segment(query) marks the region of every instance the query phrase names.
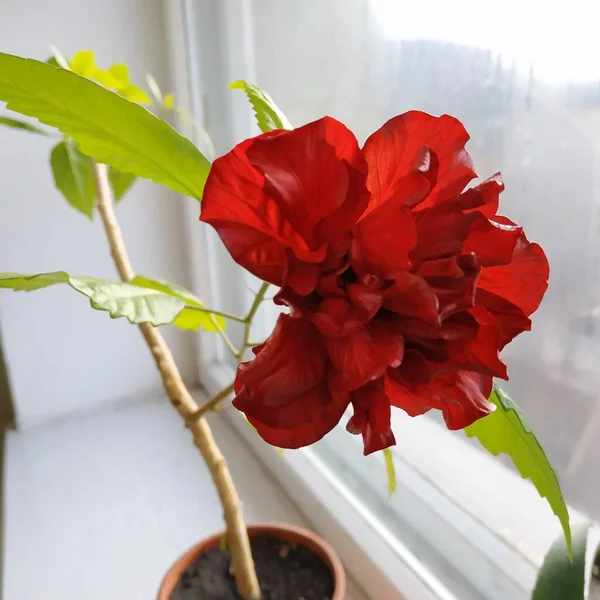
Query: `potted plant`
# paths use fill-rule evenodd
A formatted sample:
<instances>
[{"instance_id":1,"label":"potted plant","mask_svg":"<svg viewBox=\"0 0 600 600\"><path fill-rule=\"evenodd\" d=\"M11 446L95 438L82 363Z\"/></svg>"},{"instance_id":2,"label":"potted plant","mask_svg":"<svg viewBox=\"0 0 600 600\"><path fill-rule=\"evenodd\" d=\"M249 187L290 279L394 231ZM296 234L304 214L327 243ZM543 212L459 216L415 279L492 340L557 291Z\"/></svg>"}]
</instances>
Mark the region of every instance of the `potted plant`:
<instances>
[{"instance_id":1,"label":"potted plant","mask_svg":"<svg viewBox=\"0 0 600 600\"><path fill-rule=\"evenodd\" d=\"M46 63L0 53L0 98L11 110L33 117L64 134L50 156L56 184L72 206L91 218L98 209L119 281L73 276L62 271L38 274L1 273L0 287L30 291L61 283L88 297L92 307L137 324L155 360L170 402L185 422L211 474L223 508L226 531L198 544L173 564L158 593L159 600L238 597L244 600L302 598L342 600L345 586L342 564L328 545L311 532L273 523L246 526L230 473L206 421L206 415L235 392L233 403L267 443L282 448L298 448L314 443L328 433L352 406L347 431L363 437L365 454L382 451L390 461L389 447L396 442L389 423L392 406L413 416L440 409L448 426L476 437L492 454L508 453L523 476L529 477L560 519L570 554L570 522L559 484L535 436L516 404L492 383L508 375L498 352L517 335L531 327L529 318L544 297L549 271L543 249L528 240L520 227L497 212L504 185L499 173L473 187L467 187L476 175L465 146L469 136L458 119L412 111L393 118L371 135L361 149L351 131L329 116L294 129L269 96L254 85L241 81L231 85L246 92L263 134L243 142L211 164L191 142L143 106L151 104L150 96L131 82L125 64L99 69L91 52L81 52L68 60L58 52ZM236 262L263 281L246 315L234 315L206 306L197 296L175 284L135 274L113 207L138 177L145 177L201 202L200 220L213 226ZM158 327L167 324L220 336L239 364L236 380L200 407L187 390ZM288 308L267 340L255 346L250 343L250 327L270 285L278 288L273 302ZM153 108L177 111L172 94L164 96L150 78ZM242 322L244 333L237 347L225 332L228 320ZM0 123L42 135L46 130L3 116Z\"/></svg>"}]
</instances>

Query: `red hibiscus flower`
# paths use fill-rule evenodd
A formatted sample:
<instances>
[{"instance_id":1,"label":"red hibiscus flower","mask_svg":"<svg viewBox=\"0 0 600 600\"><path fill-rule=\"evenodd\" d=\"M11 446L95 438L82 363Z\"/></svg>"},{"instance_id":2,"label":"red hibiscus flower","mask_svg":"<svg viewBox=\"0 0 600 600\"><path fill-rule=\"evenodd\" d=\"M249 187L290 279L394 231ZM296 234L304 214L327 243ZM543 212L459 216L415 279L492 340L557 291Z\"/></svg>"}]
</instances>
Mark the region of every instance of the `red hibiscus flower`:
<instances>
[{"instance_id":1,"label":"red hibiscus flower","mask_svg":"<svg viewBox=\"0 0 600 600\"><path fill-rule=\"evenodd\" d=\"M340 122L327 117L292 131L275 131L244 142L214 162L205 190L201 218L215 228L234 259L257 277L281 287L274 300L291 308L290 315L281 315L272 335L254 351L256 358L239 366L234 402L268 443L292 449L314 443L332 429L351 403L354 413L347 425L349 432L362 434L366 454L396 443L390 427L391 406L415 416L439 408L449 429L462 429L493 410L488 401L493 377L508 378L498 352L518 334L530 328L529 316L536 310L547 287L548 264L541 247L528 241L520 227L497 213L499 195L504 186L499 173L463 192L476 173L464 147L469 137L461 123L450 116L435 117L421 112L409 112L394 118L369 137L361 150L353 134Z\"/></svg>"}]
</instances>

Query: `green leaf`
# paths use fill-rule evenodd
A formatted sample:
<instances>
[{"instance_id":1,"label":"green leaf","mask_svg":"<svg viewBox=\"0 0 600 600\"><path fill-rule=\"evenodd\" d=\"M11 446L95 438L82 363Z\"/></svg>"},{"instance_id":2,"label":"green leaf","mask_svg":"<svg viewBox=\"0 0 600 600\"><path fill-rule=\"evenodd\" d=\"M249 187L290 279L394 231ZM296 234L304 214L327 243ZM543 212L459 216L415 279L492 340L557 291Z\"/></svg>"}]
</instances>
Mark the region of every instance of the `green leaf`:
<instances>
[{"instance_id":1,"label":"green leaf","mask_svg":"<svg viewBox=\"0 0 600 600\"><path fill-rule=\"evenodd\" d=\"M226 327L226 321L222 316L199 310L195 308L206 308L202 301L185 288L159 279L153 279L138 275L132 280L132 284L138 285L165 293L183 300L186 306L171 323L183 330L197 330L201 328L207 331L215 332Z\"/></svg>"},{"instance_id":2,"label":"green leaf","mask_svg":"<svg viewBox=\"0 0 600 600\"><path fill-rule=\"evenodd\" d=\"M4 117L0 116L0 124L13 128L23 130L41 135L47 136L49 134L47 132L24 121L13 119L8 117Z\"/></svg>"},{"instance_id":3,"label":"green leaf","mask_svg":"<svg viewBox=\"0 0 600 600\"><path fill-rule=\"evenodd\" d=\"M95 309L108 312L112 318L126 317L133 325L147 322L157 326L171 323L183 308L185 304L184 299L153 289L146 288L128 283L88 277L73 277L64 272L58 272L30 275L11 273L0 273L0 288L8 288L18 291L30 291L62 283L66 283L75 290L89 298L91 306Z\"/></svg>"},{"instance_id":4,"label":"green leaf","mask_svg":"<svg viewBox=\"0 0 600 600\"><path fill-rule=\"evenodd\" d=\"M117 81L116 85L108 86L114 88L120 95L133 102L147 105L151 103L151 100L145 91L131 83L129 76L128 66L125 64L117 64L110 66L108 73Z\"/></svg>"},{"instance_id":5,"label":"green leaf","mask_svg":"<svg viewBox=\"0 0 600 600\"><path fill-rule=\"evenodd\" d=\"M168 186L177 192L200 199L211 164L189 140L181 136L169 125L140 106L127 100L95 83L64 69L58 69L41 62L0 53L0 100L7 102L8 108L20 113L38 118L41 122L54 127L76 140L82 152L118 170L140 176Z\"/></svg>"},{"instance_id":6,"label":"green leaf","mask_svg":"<svg viewBox=\"0 0 600 600\"><path fill-rule=\"evenodd\" d=\"M384 459L385 459L387 475L388 483L388 499L391 498L396 489L396 475L392 452L389 448L383 450Z\"/></svg>"},{"instance_id":7,"label":"green leaf","mask_svg":"<svg viewBox=\"0 0 600 600\"><path fill-rule=\"evenodd\" d=\"M174 106L174 95L171 93L167 93L169 94L166 94L162 102L165 108L171 110Z\"/></svg>"},{"instance_id":8,"label":"green leaf","mask_svg":"<svg viewBox=\"0 0 600 600\"><path fill-rule=\"evenodd\" d=\"M87 78L93 78L98 70L96 65L94 52L90 50L86 50L77 52L70 61L70 67L73 72Z\"/></svg>"},{"instance_id":9,"label":"green leaf","mask_svg":"<svg viewBox=\"0 0 600 600\"><path fill-rule=\"evenodd\" d=\"M112 188L115 201L119 202L136 180L136 178L133 174L122 172L110 167L108 171L109 182L110 182Z\"/></svg>"},{"instance_id":10,"label":"green leaf","mask_svg":"<svg viewBox=\"0 0 600 600\"><path fill-rule=\"evenodd\" d=\"M53 148L50 157L50 162L56 187L60 190L70 205L77 210L92 220L95 202L95 187L92 163L90 158L80 152L76 143L73 139L67 137Z\"/></svg>"},{"instance_id":11,"label":"green leaf","mask_svg":"<svg viewBox=\"0 0 600 600\"><path fill-rule=\"evenodd\" d=\"M489 400L497 407L491 414L477 421L464 430L468 437L476 437L487 450L494 455L505 453L511 458L522 477L531 479L541 497L545 497L561 523L569 553L571 552L571 536L568 512L558 480L543 450L521 410L501 389L495 385Z\"/></svg>"},{"instance_id":12,"label":"green leaf","mask_svg":"<svg viewBox=\"0 0 600 600\"><path fill-rule=\"evenodd\" d=\"M568 550L563 536L558 537L552 545L545 558L537 578L531 600L585 600L589 599L593 564L597 554L600 543L600 537L598 529L592 528L589 522L573 526L573 561L569 560Z\"/></svg>"},{"instance_id":13,"label":"green leaf","mask_svg":"<svg viewBox=\"0 0 600 600\"><path fill-rule=\"evenodd\" d=\"M256 85L243 80L239 80L232 83L228 86L231 89L239 89L244 91L254 110L259 128L265 133L274 129L293 129L291 124L269 95Z\"/></svg>"}]
</instances>

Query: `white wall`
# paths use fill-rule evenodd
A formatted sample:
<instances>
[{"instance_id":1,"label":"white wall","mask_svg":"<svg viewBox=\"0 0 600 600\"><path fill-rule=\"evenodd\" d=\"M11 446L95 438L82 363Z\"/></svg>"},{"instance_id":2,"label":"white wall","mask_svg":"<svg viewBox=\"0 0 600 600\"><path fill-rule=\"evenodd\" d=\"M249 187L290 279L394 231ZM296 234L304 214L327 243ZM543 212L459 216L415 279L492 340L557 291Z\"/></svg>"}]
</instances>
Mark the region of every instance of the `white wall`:
<instances>
[{"instance_id":1,"label":"white wall","mask_svg":"<svg viewBox=\"0 0 600 600\"><path fill-rule=\"evenodd\" d=\"M125 398L161 385L138 329L121 320L111 320L107 314L91 310L86 299L69 288L56 287L25 294L0 289L0 328L19 425L25 428L42 420ZM0 271L37 272L64 270L73 274L115 277L98 218L92 223L69 207L54 187L48 163L48 153L54 142L2 127L0 131ZM81 49L94 49L101 67L117 62L128 62L135 82L142 83L144 73L150 71L165 88L169 86L162 0L11 0L3 3L0 31L0 50L44 60L49 54L48 43L56 44L67 56ZM178 198L168 189L141 180L117 209L135 269L140 272L188 285L189 271L183 225L183 203L196 201ZM185 377L193 379L195 358L193 335L168 330L168 339Z\"/></svg>"}]
</instances>

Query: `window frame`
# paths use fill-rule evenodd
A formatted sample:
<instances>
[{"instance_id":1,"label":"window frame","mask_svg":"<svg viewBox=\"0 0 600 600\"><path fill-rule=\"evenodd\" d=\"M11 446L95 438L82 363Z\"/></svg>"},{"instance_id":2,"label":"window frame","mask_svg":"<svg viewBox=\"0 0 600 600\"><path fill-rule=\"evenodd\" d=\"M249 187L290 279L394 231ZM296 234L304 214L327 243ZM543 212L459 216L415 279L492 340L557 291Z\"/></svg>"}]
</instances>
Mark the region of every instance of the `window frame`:
<instances>
[{"instance_id":1,"label":"window frame","mask_svg":"<svg viewBox=\"0 0 600 600\"><path fill-rule=\"evenodd\" d=\"M403 431L402 444L393 449L400 486L411 490L449 524L459 524L448 528L467 537L476 562L480 556L482 567L469 562L469 568L479 573L478 585L494 588L498 576L511 578L526 599L534 583L536 572L550 543L560 532L559 522L530 484L488 455L440 427L435 431L437 448L459 466L462 474L478 469L478 487L468 486L468 477L460 477L462 489L431 455L423 441L437 425L425 419L413 419L410 427L405 427L407 417L397 416L394 424ZM390 533L384 524L319 456L313 448L278 453L254 434L236 411L226 409L223 414L292 498L301 498L297 506L316 529L330 541L353 577L367 592L376 590L376 597L388 600L459 600L401 540ZM221 145L232 144L258 133L253 118L242 94L227 91L225 84L236 79L254 80L251 0L220 0L212 5L215 21L209 24L215 31L217 46L212 48L220 60L222 88L218 101L228 108L230 118ZM207 228L198 226L198 207L188 202L185 211L193 289L210 305L222 307L221 300L234 297L234 307L226 307L241 315L250 304L257 281L224 257L218 236ZM206 127L210 128L210 110L215 101L205 84L207 66L200 63L202 50L193 19L195 7L191 0L165 0L169 44L174 75L174 88L183 105ZM198 344L198 373L202 384L209 394L214 394L232 381L234 370L221 341L213 336L201 335ZM263 314L256 327L259 334L266 335L274 312ZM572 522L581 519L581 515L571 509ZM496 567L496 573L490 572L489 565Z\"/></svg>"}]
</instances>

